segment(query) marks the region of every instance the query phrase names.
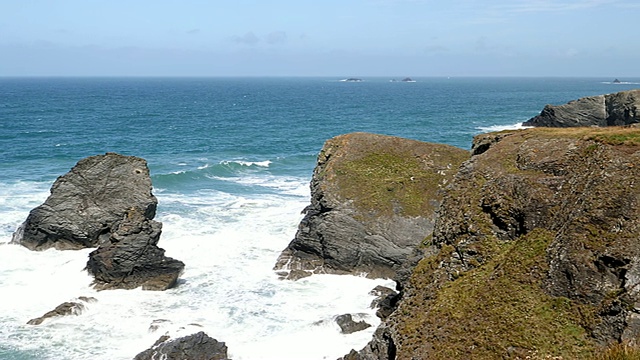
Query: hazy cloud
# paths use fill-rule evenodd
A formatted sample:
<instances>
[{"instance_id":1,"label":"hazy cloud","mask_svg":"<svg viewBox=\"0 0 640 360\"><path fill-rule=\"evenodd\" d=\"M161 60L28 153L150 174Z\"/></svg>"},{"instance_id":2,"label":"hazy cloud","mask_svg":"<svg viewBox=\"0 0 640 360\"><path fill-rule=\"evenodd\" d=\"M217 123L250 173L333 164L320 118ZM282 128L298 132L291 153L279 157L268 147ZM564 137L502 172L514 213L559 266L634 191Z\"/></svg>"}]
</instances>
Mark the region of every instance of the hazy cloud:
<instances>
[{"instance_id":1,"label":"hazy cloud","mask_svg":"<svg viewBox=\"0 0 640 360\"><path fill-rule=\"evenodd\" d=\"M261 41L260 40L253 32L247 32L247 33L241 36L234 36L233 39L236 43L251 45L254 45Z\"/></svg>"},{"instance_id":2,"label":"hazy cloud","mask_svg":"<svg viewBox=\"0 0 640 360\"><path fill-rule=\"evenodd\" d=\"M195 34L200 33L201 30L197 28L196 29L192 29L187 31L186 33L189 34Z\"/></svg>"},{"instance_id":3,"label":"hazy cloud","mask_svg":"<svg viewBox=\"0 0 640 360\"><path fill-rule=\"evenodd\" d=\"M430 45L424 48L426 53L431 54L447 52L449 51L449 48L446 47L441 45Z\"/></svg>"},{"instance_id":4,"label":"hazy cloud","mask_svg":"<svg viewBox=\"0 0 640 360\"><path fill-rule=\"evenodd\" d=\"M569 48L563 50L558 53L558 56L562 58L572 58L577 57L580 53L577 49L573 48Z\"/></svg>"},{"instance_id":5,"label":"hazy cloud","mask_svg":"<svg viewBox=\"0 0 640 360\"><path fill-rule=\"evenodd\" d=\"M277 32L272 32L267 35L266 40L268 44L275 44L282 43L286 42L287 37L286 32L282 31L275 31Z\"/></svg>"},{"instance_id":6,"label":"hazy cloud","mask_svg":"<svg viewBox=\"0 0 640 360\"><path fill-rule=\"evenodd\" d=\"M584 0L580 1L558 0L530 0L522 1L523 0L511 3L502 9L509 12L529 13L536 12L555 12L576 10L614 4L620 2L616 0ZM624 4L625 2L620 3Z\"/></svg>"},{"instance_id":7,"label":"hazy cloud","mask_svg":"<svg viewBox=\"0 0 640 360\"><path fill-rule=\"evenodd\" d=\"M486 37L482 36L476 40L476 43L474 49L479 52L482 52L490 50L487 44L487 40Z\"/></svg>"}]
</instances>

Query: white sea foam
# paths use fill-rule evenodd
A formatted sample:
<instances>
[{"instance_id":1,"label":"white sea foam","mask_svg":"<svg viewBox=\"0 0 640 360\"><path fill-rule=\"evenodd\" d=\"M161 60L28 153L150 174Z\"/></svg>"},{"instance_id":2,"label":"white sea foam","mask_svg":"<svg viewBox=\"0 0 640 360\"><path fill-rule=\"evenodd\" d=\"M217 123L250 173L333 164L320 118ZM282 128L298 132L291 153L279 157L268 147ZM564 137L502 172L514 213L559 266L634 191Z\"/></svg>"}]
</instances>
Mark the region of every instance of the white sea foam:
<instances>
[{"instance_id":1,"label":"white sea foam","mask_svg":"<svg viewBox=\"0 0 640 360\"><path fill-rule=\"evenodd\" d=\"M163 292L132 290L94 291L90 286L91 279L83 269L90 250L32 252L18 245L0 245L0 282L3 299L0 303L0 344L23 351L35 351L50 359L131 359L165 333L181 336L201 330L228 345L230 357L236 360L259 359L333 359L366 345L379 322L369 305L372 299L368 292L378 284L392 286L391 282L351 276L317 275L294 282L278 280L272 268L279 253L294 236L302 208L308 204L308 184L302 180L270 178L273 183L284 189L280 194L243 196L206 189L190 195L164 191L157 193L159 204L157 220L164 222L160 244L168 256L184 261L186 265L179 287ZM0 243L10 241L9 224L15 226L25 219L30 209L43 201L47 194L42 184L30 183L1 189L0 215L14 214L11 221L2 220L5 226L0 235ZM99 301L87 305L87 310L82 315L56 318L37 326L26 325L27 320L40 316L63 302L73 300L80 296L93 296ZM359 313L375 327L349 335L342 334L333 319L342 313ZM286 192L297 188L300 193L294 196ZM149 331L155 320L158 330Z\"/></svg>"},{"instance_id":2,"label":"white sea foam","mask_svg":"<svg viewBox=\"0 0 640 360\"><path fill-rule=\"evenodd\" d=\"M531 127L523 126L523 123L515 123L517 124L501 125L496 125L485 127L477 127L477 129L482 131L485 132L494 132L506 130L518 130L530 128Z\"/></svg>"},{"instance_id":3,"label":"white sea foam","mask_svg":"<svg viewBox=\"0 0 640 360\"><path fill-rule=\"evenodd\" d=\"M636 84L640 84L640 82L629 82L625 81L615 82L609 81L611 82L601 82L604 84L622 85Z\"/></svg>"},{"instance_id":4,"label":"white sea foam","mask_svg":"<svg viewBox=\"0 0 640 360\"><path fill-rule=\"evenodd\" d=\"M242 176L244 177L230 178L223 178L220 180L230 181L245 185L251 185L280 190L283 193L293 195L306 196L309 192L309 182L303 181L299 178L289 177L265 176Z\"/></svg>"},{"instance_id":5,"label":"white sea foam","mask_svg":"<svg viewBox=\"0 0 640 360\"><path fill-rule=\"evenodd\" d=\"M232 163L234 163L245 166L269 167L272 162L270 160L260 161L255 161L235 160L226 160L221 162L221 164L225 164L226 165Z\"/></svg>"}]
</instances>

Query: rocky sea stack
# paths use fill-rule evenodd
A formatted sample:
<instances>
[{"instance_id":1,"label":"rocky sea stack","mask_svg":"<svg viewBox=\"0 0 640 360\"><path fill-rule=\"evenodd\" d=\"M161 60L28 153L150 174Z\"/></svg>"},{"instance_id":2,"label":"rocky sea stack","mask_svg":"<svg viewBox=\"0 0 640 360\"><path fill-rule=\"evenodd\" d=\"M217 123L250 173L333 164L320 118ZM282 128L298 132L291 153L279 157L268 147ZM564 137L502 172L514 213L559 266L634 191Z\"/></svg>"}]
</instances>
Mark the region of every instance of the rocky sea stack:
<instances>
[{"instance_id":1,"label":"rocky sea stack","mask_svg":"<svg viewBox=\"0 0 640 360\"><path fill-rule=\"evenodd\" d=\"M427 143L388 136L363 133L354 133L336 137L327 141L320 153L311 183L312 202L305 210L306 215L300 224L295 238L279 257L275 268L282 276L294 279L316 273L353 274L365 274L370 277L397 278L405 268L405 276L420 256L418 247L433 229L435 214L443 195L443 190L456 172L460 164L469 157L468 152L451 146Z\"/></svg>"},{"instance_id":2,"label":"rocky sea stack","mask_svg":"<svg viewBox=\"0 0 640 360\"><path fill-rule=\"evenodd\" d=\"M20 244L32 250L44 250L50 248L68 250L92 247L99 247L90 256L87 266L88 272L95 277L95 285L97 289L120 288L128 289L141 286L150 290L162 290L174 286L184 267L183 262L164 256L164 250L156 247L161 233L162 224L154 220L158 201L153 194L148 166L144 159L112 153L103 155L91 156L80 161L66 174L57 179L51 189L51 194L43 204L32 210L26 220L14 234L12 242Z\"/></svg>"},{"instance_id":3,"label":"rocky sea stack","mask_svg":"<svg viewBox=\"0 0 640 360\"><path fill-rule=\"evenodd\" d=\"M143 214L146 219L154 219L158 201L151 192L152 186L146 161L141 158L110 153L89 157L80 161L66 174L58 178L53 184L50 195L43 204L33 209L25 221L14 235L13 242L18 243L32 250L44 250L52 247L63 250L96 247L106 242L131 209Z\"/></svg>"}]
</instances>

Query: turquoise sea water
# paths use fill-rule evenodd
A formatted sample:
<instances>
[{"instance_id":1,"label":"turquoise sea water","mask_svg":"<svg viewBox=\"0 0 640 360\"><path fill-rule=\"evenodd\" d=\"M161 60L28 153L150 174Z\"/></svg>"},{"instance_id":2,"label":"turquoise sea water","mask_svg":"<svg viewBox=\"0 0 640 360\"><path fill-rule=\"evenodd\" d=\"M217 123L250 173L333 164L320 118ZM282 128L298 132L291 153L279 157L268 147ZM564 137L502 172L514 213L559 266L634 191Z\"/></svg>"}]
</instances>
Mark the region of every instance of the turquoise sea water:
<instances>
[{"instance_id":1,"label":"turquoise sea water","mask_svg":"<svg viewBox=\"0 0 640 360\"><path fill-rule=\"evenodd\" d=\"M448 144L469 149L473 135L493 129L512 128L539 113L546 104L562 104L577 98L638 88L640 79L624 79L629 83L613 84L607 78L417 78L415 83L391 82L386 78L370 78L354 83L325 78L0 78L0 295L0 359L130 359L166 332L177 334L204 329L211 336L227 343L232 359L333 359L365 344L374 330L343 336L330 320L343 312L360 313L372 324L377 321L368 308L368 291L380 282L349 276L316 276L293 283L277 280L271 269L279 252L292 239L309 195L308 185L317 154L325 140L339 134L364 131ZM43 202L53 181L83 157L112 151L147 159L159 205L157 219L165 224L159 245L187 264L181 287L165 292L117 291L97 293L89 288L90 278L82 271L88 251L34 253L8 243L15 228L25 219L30 209ZM37 327L25 325L27 321L83 294L99 298L82 316L54 320ZM166 320L157 332L148 332L152 320Z\"/></svg>"}]
</instances>

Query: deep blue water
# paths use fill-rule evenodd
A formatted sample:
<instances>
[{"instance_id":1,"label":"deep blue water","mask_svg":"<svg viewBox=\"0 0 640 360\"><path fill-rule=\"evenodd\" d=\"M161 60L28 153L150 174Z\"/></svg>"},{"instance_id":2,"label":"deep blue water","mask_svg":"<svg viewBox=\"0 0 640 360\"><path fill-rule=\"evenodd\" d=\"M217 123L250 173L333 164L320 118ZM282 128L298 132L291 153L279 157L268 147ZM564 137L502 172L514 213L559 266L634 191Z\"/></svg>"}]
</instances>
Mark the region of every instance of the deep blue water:
<instances>
[{"instance_id":1,"label":"deep blue water","mask_svg":"<svg viewBox=\"0 0 640 360\"><path fill-rule=\"evenodd\" d=\"M279 251L293 238L302 208L308 203L308 186L317 154L326 139L344 133L364 131L470 148L472 136L489 129L512 127L538 114L546 104L562 104L581 97L615 92L640 87L640 79L625 79L630 84L610 84L611 79L585 78L417 78L415 83L391 82L386 78L367 78L357 84L328 78L0 78L0 297L0 359L129 359L149 346L160 335L146 333L150 322L158 318L170 320L167 331L193 323L201 324L211 336L227 342L233 359L309 359L336 358L366 344L371 332L345 337L329 326L315 328L317 321L330 319L334 311L367 312L369 283L364 280L316 276L294 283L278 281L271 270ZM15 228L25 219L30 209L43 202L53 181L84 157L109 152L140 156L148 161L159 205L157 219L165 224L159 245L186 264L182 287L156 295L143 292L93 292L83 271L84 256L52 250L37 254L8 243ZM36 327L25 325L26 321L80 295L96 296L99 301L89 313Z\"/></svg>"},{"instance_id":2,"label":"deep blue water","mask_svg":"<svg viewBox=\"0 0 640 360\"><path fill-rule=\"evenodd\" d=\"M343 133L362 131L393 135L469 148L472 137L484 127L516 124L538 114L545 104L560 104L581 97L635 88L637 84L609 84L610 79L516 78L426 78L413 83L391 82L387 79L376 78L357 83L347 83L325 78L0 78L0 180L35 178L46 179L67 169L82 157L112 151L147 158L154 174L178 171L177 164L204 158L215 160L247 159L279 161L272 171L309 172L314 164L314 158L326 139Z\"/></svg>"}]
</instances>

